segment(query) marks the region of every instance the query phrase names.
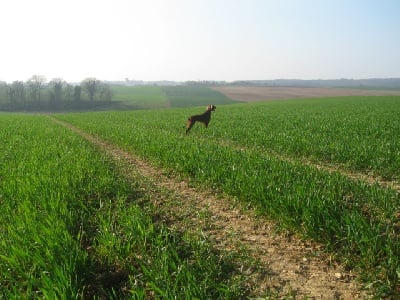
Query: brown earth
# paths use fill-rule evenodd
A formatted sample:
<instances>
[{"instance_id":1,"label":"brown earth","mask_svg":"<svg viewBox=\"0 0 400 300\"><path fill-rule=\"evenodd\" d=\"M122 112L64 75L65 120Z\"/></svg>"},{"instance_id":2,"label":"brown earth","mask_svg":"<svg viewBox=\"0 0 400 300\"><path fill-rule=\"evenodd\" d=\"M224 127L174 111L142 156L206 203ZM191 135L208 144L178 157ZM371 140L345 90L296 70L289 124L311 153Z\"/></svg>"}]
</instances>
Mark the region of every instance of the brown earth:
<instances>
[{"instance_id":1,"label":"brown earth","mask_svg":"<svg viewBox=\"0 0 400 300\"><path fill-rule=\"evenodd\" d=\"M220 92L230 98L234 100L250 102L252 101L273 100L285 99L308 98L336 97L337 96L372 96L395 95L400 95L400 90L376 90L360 89L340 88L318 87L265 87L243 86L223 86L221 87L213 87L213 89Z\"/></svg>"},{"instance_id":2,"label":"brown earth","mask_svg":"<svg viewBox=\"0 0 400 300\"><path fill-rule=\"evenodd\" d=\"M324 251L323 246L312 241L303 239L286 231L279 230L278 224L256 216L251 209L241 207L234 199L216 194L209 190L201 190L191 187L189 182L172 177L133 154L123 150L112 144L108 143L69 124L52 118L55 122L69 128L97 146L108 154L122 166L122 172L128 180L133 180L136 173L152 181L156 188L143 187L160 210L166 223L172 228L183 231L187 230L204 236L214 243L215 247L224 251L243 249L255 260L252 266L243 265L243 273L249 276L249 287L252 297L268 297L264 299L367 299L368 295L361 289L354 274L338 263L332 255Z\"/></svg>"}]
</instances>

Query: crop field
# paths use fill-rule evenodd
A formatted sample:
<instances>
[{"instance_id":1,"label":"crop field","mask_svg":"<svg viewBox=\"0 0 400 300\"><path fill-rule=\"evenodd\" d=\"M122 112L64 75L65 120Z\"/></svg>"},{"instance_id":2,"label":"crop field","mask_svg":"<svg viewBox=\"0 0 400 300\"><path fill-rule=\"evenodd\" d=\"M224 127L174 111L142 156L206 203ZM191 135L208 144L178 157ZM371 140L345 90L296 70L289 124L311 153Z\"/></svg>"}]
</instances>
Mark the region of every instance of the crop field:
<instances>
[{"instance_id":1,"label":"crop field","mask_svg":"<svg viewBox=\"0 0 400 300\"><path fill-rule=\"evenodd\" d=\"M111 88L113 95L113 100L120 101L132 109L141 109L145 108L149 109L156 108L163 108L168 107L168 100L160 87L154 86L136 86L132 87L126 86L118 86L114 85Z\"/></svg>"},{"instance_id":2,"label":"crop field","mask_svg":"<svg viewBox=\"0 0 400 300\"><path fill-rule=\"evenodd\" d=\"M400 90L396 89L373 89L365 87L353 88L325 87L307 87L285 86L221 86L211 88L221 93L231 99L248 102L259 101L285 99L297 99L302 98L306 99L315 98L338 97L349 96L400 96Z\"/></svg>"},{"instance_id":3,"label":"crop field","mask_svg":"<svg viewBox=\"0 0 400 300\"><path fill-rule=\"evenodd\" d=\"M130 109L151 109L171 107L171 108L182 107L186 107L200 105L217 104L227 104L238 103L217 91L204 86L112 86L113 100L120 101Z\"/></svg>"},{"instance_id":4,"label":"crop field","mask_svg":"<svg viewBox=\"0 0 400 300\"><path fill-rule=\"evenodd\" d=\"M217 106L208 129L197 123L187 137L183 132L188 115L204 112L204 107L132 111L59 114L52 116L125 151L137 155L165 173L200 189L210 189L255 210L260 217L271 218L282 228L322 244L341 263L358 274L365 287L372 290L376 297L391 297L400 291L400 123L400 96L384 96L380 97L350 97L263 102ZM239 299L247 295L243 277L233 271L239 254L221 254L213 249L212 242L196 236L178 234L150 215L153 207L139 204L148 196L139 188L142 183L138 176L136 186L127 184L114 162L97 148L74 132L45 116L2 115L0 121L3 129L0 153L2 157L0 203L4 212L0 218L2 241L0 245L0 295L51 296L131 295L137 298L148 296L156 298L203 298ZM113 273L123 277L118 286L104 287L104 278L111 279Z\"/></svg>"},{"instance_id":5,"label":"crop field","mask_svg":"<svg viewBox=\"0 0 400 300\"><path fill-rule=\"evenodd\" d=\"M205 240L187 235L180 235L153 221L148 210L139 206L140 198L145 197L139 190L139 182L132 186L125 181L108 158L101 154L89 143L69 130L58 125L44 116L14 115L0 115L1 129L0 208L0 299L38 299L114 298L129 297L136 299L153 298L209 298L222 299L242 297L245 290L234 272L228 271L235 269L229 255L221 255L212 250Z\"/></svg>"},{"instance_id":6,"label":"crop field","mask_svg":"<svg viewBox=\"0 0 400 300\"><path fill-rule=\"evenodd\" d=\"M212 104L216 105L225 104L231 104L235 102L226 96L215 90L211 89L207 87L199 86L173 86L169 87L167 86L162 88L170 102L171 107L186 107L200 105L205 105Z\"/></svg>"}]
</instances>

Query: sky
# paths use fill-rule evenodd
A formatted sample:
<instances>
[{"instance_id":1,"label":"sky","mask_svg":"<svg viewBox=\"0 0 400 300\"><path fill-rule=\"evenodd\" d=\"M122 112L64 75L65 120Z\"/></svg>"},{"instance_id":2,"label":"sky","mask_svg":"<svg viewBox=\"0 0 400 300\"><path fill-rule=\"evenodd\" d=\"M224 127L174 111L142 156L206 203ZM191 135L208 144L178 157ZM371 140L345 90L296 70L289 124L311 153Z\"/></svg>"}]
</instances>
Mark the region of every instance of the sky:
<instances>
[{"instance_id":1,"label":"sky","mask_svg":"<svg viewBox=\"0 0 400 300\"><path fill-rule=\"evenodd\" d=\"M175 81L198 80L216 80L220 81L284 79L330 79L345 78L352 79L400 77L400 0L142 0L2 0L0 6L0 81L27 80L34 75L44 75L48 81L54 78L62 78L69 82L79 82L88 77L95 77L100 80L171 80Z\"/></svg>"}]
</instances>

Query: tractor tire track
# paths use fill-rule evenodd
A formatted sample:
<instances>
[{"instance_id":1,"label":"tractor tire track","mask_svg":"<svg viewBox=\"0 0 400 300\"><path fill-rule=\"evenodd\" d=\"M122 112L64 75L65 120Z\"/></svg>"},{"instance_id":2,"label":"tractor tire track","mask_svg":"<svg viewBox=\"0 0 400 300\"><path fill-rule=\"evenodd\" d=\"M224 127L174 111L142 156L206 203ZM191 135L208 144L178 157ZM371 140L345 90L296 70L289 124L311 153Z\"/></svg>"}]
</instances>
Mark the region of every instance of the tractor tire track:
<instances>
[{"instance_id":1,"label":"tractor tire track","mask_svg":"<svg viewBox=\"0 0 400 300\"><path fill-rule=\"evenodd\" d=\"M396 180L388 180L379 175L374 174L372 171L367 173L366 172L350 170L340 163L329 164L322 161L311 160L304 157L295 157L288 154L282 154L270 149L264 151L265 156L277 159L281 161L286 162L292 164L300 164L326 172L330 174L338 173L343 176L348 178L354 181L362 181L372 185L376 184L380 187L394 190L400 193L400 182ZM258 150L256 147L246 146L242 146L232 141L228 141L219 142L219 145L232 148L240 152L250 152Z\"/></svg>"},{"instance_id":2,"label":"tractor tire track","mask_svg":"<svg viewBox=\"0 0 400 300\"><path fill-rule=\"evenodd\" d=\"M276 224L264 219L257 218L253 212L241 207L231 199L216 195L211 191L198 190L189 186L188 182L169 177L137 156L86 132L66 122L50 117L56 123L70 129L98 147L124 166L123 172L128 180L133 177L129 173L136 172L152 181L155 186L159 189L167 191L173 195L173 200L164 193L148 190L154 203L159 206L165 220L169 226L179 230L188 230L204 235L219 249L226 251L233 249L244 249L247 255L252 256L257 263L249 270L243 270L244 274L248 273L252 279L250 285L251 295L255 297L265 297L269 294L268 299L367 299L368 295L360 289L354 274L335 262L335 260L323 251L323 246L309 240L303 240L288 232L279 232Z\"/></svg>"}]
</instances>

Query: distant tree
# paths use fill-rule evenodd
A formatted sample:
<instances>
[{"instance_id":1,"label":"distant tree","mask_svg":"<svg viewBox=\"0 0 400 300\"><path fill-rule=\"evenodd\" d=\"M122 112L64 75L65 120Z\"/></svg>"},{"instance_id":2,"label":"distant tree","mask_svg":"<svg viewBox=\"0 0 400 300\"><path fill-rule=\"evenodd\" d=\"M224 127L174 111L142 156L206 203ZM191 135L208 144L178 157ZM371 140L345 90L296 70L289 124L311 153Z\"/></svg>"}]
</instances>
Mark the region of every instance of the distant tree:
<instances>
[{"instance_id":1,"label":"distant tree","mask_svg":"<svg viewBox=\"0 0 400 300\"><path fill-rule=\"evenodd\" d=\"M101 85L101 81L95 78L85 78L81 83L82 88L87 92L89 96L89 100L92 101L94 100L94 97Z\"/></svg>"},{"instance_id":2,"label":"distant tree","mask_svg":"<svg viewBox=\"0 0 400 300\"><path fill-rule=\"evenodd\" d=\"M82 90L81 86L75 86L74 89L74 101L81 101L81 90Z\"/></svg>"},{"instance_id":3,"label":"distant tree","mask_svg":"<svg viewBox=\"0 0 400 300\"><path fill-rule=\"evenodd\" d=\"M51 99L56 102L60 102L62 100L63 88L66 84L65 80L64 80L61 78L53 78L49 83L50 88L51 86Z\"/></svg>"},{"instance_id":4,"label":"distant tree","mask_svg":"<svg viewBox=\"0 0 400 300\"><path fill-rule=\"evenodd\" d=\"M10 103L14 103L16 101L15 98L16 98L15 95L15 90L14 90L12 85L11 84L7 84L7 97Z\"/></svg>"},{"instance_id":5,"label":"distant tree","mask_svg":"<svg viewBox=\"0 0 400 300\"><path fill-rule=\"evenodd\" d=\"M110 86L108 84L104 84L101 86L100 93L100 100L107 101L111 101L112 99L112 92Z\"/></svg>"},{"instance_id":6,"label":"distant tree","mask_svg":"<svg viewBox=\"0 0 400 300\"><path fill-rule=\"evenodd\" d=\"M20 81L14 81L11 86L14 91L15 101L25 102L25 86L24 82Z\"/></svg>"},{"instance_id":7,"label":"distant tree","mask_svg":"<svg viewBox=\"0 0 400 300\"><path fill-rule=\"evenodd\" d=\"M37 101L40 102L41 100L41 91L43 87L46 82L46 80L45 76L41 75L33 75L28 81L27 83L29 87L31 96L33 101Z\"/></svg>"},{"instance_id":8,"label":"distant tree","mask_svg":"<svg viewBox=\"0 0 400 300\"><path fill-rule=\"evenodd\" d=\"M74 87L70 84L67 83L64 89L64 100L67 101L72 101L74 96Z\"/></svg>"},{"instance_id":9,"label":"distant tree","mask_svg":"<svg viewBox=\"0 0 400 300\"><path fill-rule=\"evenodd\" d=\"M7 98L7 83L3 81L0 81L0 102L5 102L5 101Z\"/></svg>"}]
</instances>

